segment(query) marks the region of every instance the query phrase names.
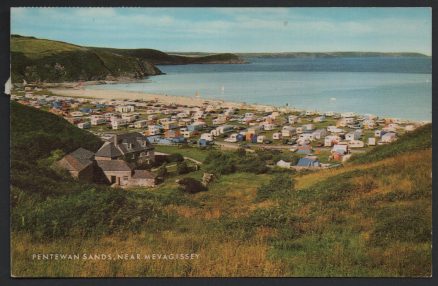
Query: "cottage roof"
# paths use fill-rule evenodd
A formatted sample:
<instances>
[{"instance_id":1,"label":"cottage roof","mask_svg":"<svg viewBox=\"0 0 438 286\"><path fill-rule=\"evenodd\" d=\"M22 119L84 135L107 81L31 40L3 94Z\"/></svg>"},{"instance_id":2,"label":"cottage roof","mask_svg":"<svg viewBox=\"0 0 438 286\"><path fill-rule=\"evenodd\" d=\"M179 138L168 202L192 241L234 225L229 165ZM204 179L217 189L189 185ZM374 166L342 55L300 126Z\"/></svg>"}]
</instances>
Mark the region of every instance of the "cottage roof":
<instances>
[{"instance_id":1,"label":"cottage roof","mask_svg":"<svg viewBox=\"0 0 438 286\"><path fill-rule=\"evenodd\" d=\"M133 175L132 178L137 179L154 179L158 176L157 175L153 173L146 170L135 170Z\"/></svg>"},{"instance_id":2,"label":"cottage roof","mask_svg":"<svg viewBox=\"0 0 438 286\"><path fill-rule=\"evenodd\" d=\"M97 152L96 155L96 157L107 157L114 158L122 155L122 153L116 147L113 143L114 142L105 142Z\"/></svg>"},{"instance_id":3,"label":"cottage roof","mask_svg":"<svg viewBox=\"0 0 438 286\"><path fill-rule=\"evenodd\" d=\"M97 164L104 172L107 171L131 171L132 169L126 161L120 160L96 160Z\"/></svg>"},{"instance_id":4,"label":"cottage roof","mask_svg":"<svg viewBox=\"0 0 438 286\"><path fill-rule=\"evenodd\" d=\"M90 151L83 148L79 148L74 151L66 155L60 162L69 171L80 171L92 164L92 160L94 155L94 153Z\"/></svg>"},{"instance_id":5,"label":"cottage roof","mask_svg":"<svg viewBox=\"0 0 438 286\"><path fill-rule=\"evenodd\" d=\"M140 133L136 132L120 134L115 135L108 140L108 142L104 143L101 148L97 151L96 156L101 157L106 157L115 158L125 154L133 153L151 149L153 148L149 140L144 136Z\"/></svg>"}]
</instances>

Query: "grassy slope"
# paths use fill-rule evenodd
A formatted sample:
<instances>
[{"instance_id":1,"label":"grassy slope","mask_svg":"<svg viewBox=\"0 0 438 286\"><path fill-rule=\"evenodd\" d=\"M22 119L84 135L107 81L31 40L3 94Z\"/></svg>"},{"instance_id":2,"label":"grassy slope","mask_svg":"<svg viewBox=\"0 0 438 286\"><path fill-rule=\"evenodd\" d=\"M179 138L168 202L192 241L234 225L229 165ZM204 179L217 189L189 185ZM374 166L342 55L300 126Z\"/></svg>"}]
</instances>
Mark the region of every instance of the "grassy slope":
<instances>
[{"instance_id":1,"label":"grassy slope","mask_svg":"<svg viewBox=\"0 0 438 286\"><path fill-rule=\"evenodd\" d=\"M176 191L175 177L153 190L138 189L129 192L112 190L75 182L51 173L41 172L39 168L27 169L25 164L12 168L12 217L13 229L12 252L13 274L21 276L426 276L431 274L431 147L426 144L414 151L404 147L408 137L385 147L375 162L353 163L341 168L296 176L295 191L275 193L266 201L255 202L257 188L272 178L270 174L259 175L240 173L222 176L211 185L208 192L189 195ZM191 252L201 254L201 260L140 262L136 261L33 261L29 259L29 250L33 253L148 253ZM40 111L22 109L38 125L25 127L29 122L18 106L12 107L17 116L12 122L12 131L26 134L34 129L51 129L41 126ZM431 129L426 127L413 134L430 141ZM201 178L202 170L185 176ZM44 193L42 200L35 196ZM30 173L34 178L25 177Z\"/></svg>"},{"instance_id":2,"label":"grassy slope","mask_svg":"<svg viewBox=\"0 0 438 286\"><path fill-rule=\"evenodd\" d=\"M24 78L29 82L41 81L48 82L55 82L85 80L101 80L111 77L118 77L139 78L162 73L153 64L177 64L226 62L239 62L239 58L232 54L224 54L195 57L174 56L152 49L121 49L86 47L79 46L63 42L12 35L11 40L12 82L21 82Z\"/></svg>"}]
</instances>

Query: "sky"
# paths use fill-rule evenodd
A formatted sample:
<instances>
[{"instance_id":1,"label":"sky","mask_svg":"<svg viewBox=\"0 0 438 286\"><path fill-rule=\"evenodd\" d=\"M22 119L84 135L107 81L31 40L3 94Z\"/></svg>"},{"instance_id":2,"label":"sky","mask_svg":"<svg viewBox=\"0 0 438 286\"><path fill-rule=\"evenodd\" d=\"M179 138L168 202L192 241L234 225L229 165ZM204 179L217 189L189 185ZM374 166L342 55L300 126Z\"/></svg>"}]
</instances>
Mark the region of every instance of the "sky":
<instances>
[{"instance_id":1,"label":"sky","mask_svg":"<svg viewBox=\"0 0 438 286\"><path fill-rule=\"evenodd\" d=\"M432 45L432 21L431 8L11 8L11 33L63 41L80 45L121 48L151 48L164 51L199 52L315 52L350 51L405 52L417 52L431 55Z\"/></svg>"}]
</instances>

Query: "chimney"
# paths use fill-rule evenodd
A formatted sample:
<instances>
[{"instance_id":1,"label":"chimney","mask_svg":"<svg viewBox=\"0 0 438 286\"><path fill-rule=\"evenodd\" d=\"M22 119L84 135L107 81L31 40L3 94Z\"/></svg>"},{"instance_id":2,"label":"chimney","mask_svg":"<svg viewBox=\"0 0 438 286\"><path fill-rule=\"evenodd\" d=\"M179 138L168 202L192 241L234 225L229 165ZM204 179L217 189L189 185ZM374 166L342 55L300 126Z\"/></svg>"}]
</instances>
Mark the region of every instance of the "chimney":
<instances>
[{"instance_id":1,"label":"chimney","mask_svg":"<svg viewBox=\"0 0 438 286\"><path fill-rule=\"evenodd\" d=\"M113 139L114 146L115 145L119 144L118 143L118 138L117 134L114 134Z\"/></svg>"}]
</instances>

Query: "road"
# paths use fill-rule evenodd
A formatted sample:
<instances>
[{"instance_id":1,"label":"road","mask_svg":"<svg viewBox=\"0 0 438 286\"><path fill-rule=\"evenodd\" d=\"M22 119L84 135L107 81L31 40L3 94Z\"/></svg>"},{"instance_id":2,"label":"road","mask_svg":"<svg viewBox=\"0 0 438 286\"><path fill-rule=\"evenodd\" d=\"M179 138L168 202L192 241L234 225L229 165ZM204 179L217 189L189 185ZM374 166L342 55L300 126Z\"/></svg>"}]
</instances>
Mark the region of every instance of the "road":
<instances>
[{"instance_id":1,"label":"road","mask_svg":"<svg viewBox=\"0 0 438 286\"><path fill-rule=\"evenodd\" d=\"M292 148L292 146L288 145L283 145L263 144L247 144L251 147L262 148L274 150L288 150ZM222 148L229 149L236 149L240 148L239 143L221 142L216 141L215 144L216 145ZM314 147L313 150L316 151L326 151L330 150L330 147ZM365 150L355 149L351 149L351 153L363 153L367 151ZM253 151L255 150L246 148L246 150L250 150Z\"/></svg>"}]
</instances>

